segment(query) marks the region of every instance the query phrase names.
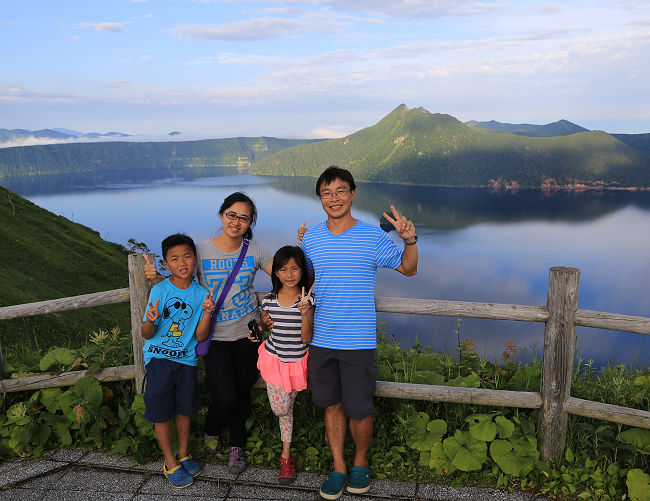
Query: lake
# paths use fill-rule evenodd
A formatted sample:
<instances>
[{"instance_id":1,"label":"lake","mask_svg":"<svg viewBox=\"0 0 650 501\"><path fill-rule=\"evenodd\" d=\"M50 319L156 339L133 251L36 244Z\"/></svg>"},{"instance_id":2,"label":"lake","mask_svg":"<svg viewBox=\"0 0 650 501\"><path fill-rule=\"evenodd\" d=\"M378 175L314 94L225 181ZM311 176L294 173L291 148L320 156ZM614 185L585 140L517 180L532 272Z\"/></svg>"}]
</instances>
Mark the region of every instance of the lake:
<instances>
[{"instance_id":1,"label":"lake","mask_svg":"<svg viewBox=\"0 0 650 501\"><path fill-rule=\"evenodd\" d=\"M648 256L650 236L650 193L617 191L593 192L544 192L537 190L495 193L483 188L448 188L358 183L352 215L370 223L379 224L381 215L392 204L414 222L419 238L419 264L417 276L408 278L390 270L379 270L376 296L537 305L546 305L549 268L559 265L581 269L579 308L650 317L650 266ZM132 172L40 177L35 179L0 179L1 184L47 210L94 229L105 239L125 245L132 238L159 254L161 240L171 233L185 232L198 241L215 235L219 227L218 209L225 196L235 191L244 191L256 202L259 214L254 236L272 252L283 245L296 243L296 230L304 220L310 228L326 218L314 190L315 178L288 178L239 175L229 168L211 168L200 172L148 170ZM404 314L378 314L379 320L384 321L389 337L410 348L416 341L437 351L454 349L460 339L473 338L478 353L491 360L500 357L508 340L541 357L545 324L420 316ZM594 360L596 366L612 362L638 366L648 366L650 341L646 336L578 327L578 357ZM270 278L261 272L255 282L258 291L270 290ZM389 234L398 242L394 231Z\"/></svg>"}]
</instances>

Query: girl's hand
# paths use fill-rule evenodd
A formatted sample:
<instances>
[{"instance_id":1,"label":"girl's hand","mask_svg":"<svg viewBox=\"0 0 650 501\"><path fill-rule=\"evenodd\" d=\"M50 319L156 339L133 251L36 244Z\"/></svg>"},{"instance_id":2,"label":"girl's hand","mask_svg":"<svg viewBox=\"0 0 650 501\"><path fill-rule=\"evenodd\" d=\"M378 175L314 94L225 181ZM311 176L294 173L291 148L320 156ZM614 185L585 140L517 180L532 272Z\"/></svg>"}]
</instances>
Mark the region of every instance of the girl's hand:
<instances>
[{"instance_id":1,"label":"girl's hand","mask_svg":"<svg viewBox=\"0 0 650 501\"><path fill-rule=\"evenodd\" d=\"M151 322L154 322L161 316L158 309L159 308L160 298L158 298L154 306L150 300L149 303L149 308L146 313L146 319Z\"/></svg>"},{"instance_id":2,"label":"girl's hand","mask_svg":"<svg viewBox=\"0 0 650 501\"><path fill-rule=\"evenodd\" d=\"M395 228L399 237L405 241L409 241L414 239L416 234L414 225L413 225L412 221L408 220L403 216L400 216L398 212L395 207L391 205L391 210L395 219L392 218L385 213L383 215Z\"/></svg>"},{"instance_id":3,"label":"girl's hand","mask_svg":"<svg viewBox=\"0 0 650 501\"><path fill-rule=\"evenodd\" d=\"M268 311L262 310L261 315L261 319L259 323L263 330L263 332L270 331L272 331L273 327L273 321Z\"/></svg>"},{"instance_id":4,"label":"girl's hand","mask_svg":"<svg viewBox=\"0 0 650 501\"><path fill-rule=\"evenodd\" d=\"M206 293L206 295L203 305L202 303L202 308L204 312L204 313L211 314L215 310L216 306L216 304L214 300L214 294Z\"/></svg>"},{"instance_id":5,"label":"girl's hand","mask_svg":"<svg viewBox=\"0 0 650 501\"><path fill-rule=\"evenodd\" d=\"M302 287L302 293L299 300L298 304L298 308L302 316L306 316L308 312L312 305L310 304L309 299L312 293L311 287L309 291L306 296L305 294L304 287Z\"/></svg>"}]
</instances>

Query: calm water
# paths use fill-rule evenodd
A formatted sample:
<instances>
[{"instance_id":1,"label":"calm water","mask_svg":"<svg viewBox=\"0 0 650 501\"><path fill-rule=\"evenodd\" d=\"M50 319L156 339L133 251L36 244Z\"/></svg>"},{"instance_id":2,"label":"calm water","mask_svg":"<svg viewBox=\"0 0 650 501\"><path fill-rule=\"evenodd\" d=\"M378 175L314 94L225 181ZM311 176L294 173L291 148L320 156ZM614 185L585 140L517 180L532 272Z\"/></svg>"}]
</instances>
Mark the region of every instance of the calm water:
<instances>
[{"instance_id":1,"label":"calm water","mask_svg":"<svg viewBox=\"0 0 650 501\"><path fill-rule=\"evenodd\" d=\"M484 189L410 187L381 184L358 184L353 213L356 217L375 224L392 203L415 223L419 237L420 265L417 277L407 278L393 271L380 270L376 290L378 296L540 305L545 305L549 270L552 266L569 266L581 269L579 308L650 317L650 266L647 260L650 236L650 193L544 193L537 191L497 194ZM325 219L311 178L278 178L232 175L232 171L204 171L199 176L177 172L146 171L122 174L117 178L105 175L53 177L26 181L0 180L5 186L46 209L97 230L104 239L124 244L132 237L159 254L160 241L169 234L182 231L199 240L214 236L219 226L217 211L224 197L234 191L243 190L257 202L259 214L254 236L273 252L282 245L295 243L296 230L304 220L309 228ZM464 319L458 324L457 319L380 313L392 337L409 347L416 341L435 350L453 349L459 339L474 338L478 352L492 359L501 355L506 341L513 339L519 347L534 348L541 355L544 324ZM611 361L641 366L650 363L650 340L647 336L578 328L578 355L601 364ZM271 280L261 272L256 282L257 291L269 290Z\"/></svg>"}]
</instances>

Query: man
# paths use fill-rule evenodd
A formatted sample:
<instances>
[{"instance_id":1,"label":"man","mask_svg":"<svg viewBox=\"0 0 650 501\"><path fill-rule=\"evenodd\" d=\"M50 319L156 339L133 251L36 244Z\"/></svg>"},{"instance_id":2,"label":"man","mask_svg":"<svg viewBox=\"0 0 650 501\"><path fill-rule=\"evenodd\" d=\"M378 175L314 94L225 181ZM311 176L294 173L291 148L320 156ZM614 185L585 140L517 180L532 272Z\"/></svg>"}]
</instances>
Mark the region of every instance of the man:
<instances>
[{"instance_id":1,"label":"man","mask_svg":"<svg viewBox=\"0 0 650 501\"><path fill-rule=\"evenodd\" d=\"M352 174L347 170L332 166L325 170L316 182L316 190L328 219L305 233L304 222L298 237L304 236L301 246L306 255L309 273L315 277L314 288L316 300L313 337L310 347L308 366L314 404L325 409L325 425L333 458L333 470L321 487L320 494L324 499L335 500L340 497L347 483L347 491L355 494L367 492L370 486L370 470L367 456L373 432L373 397L376 386L377 365L375 360L376 338L376 317L374 295L377 267L392 268L408 277L417 274L417 237L413 223L398 215L397 210L391 206L394 219L384 213L385 218L394 225L398 235L405 242L403 251L379 228L354 218L351 213L356 187ZM344 443L348 418L351 432L356 448L354 464L348 472L344 457Z\"/></svg>"}]
</instances>

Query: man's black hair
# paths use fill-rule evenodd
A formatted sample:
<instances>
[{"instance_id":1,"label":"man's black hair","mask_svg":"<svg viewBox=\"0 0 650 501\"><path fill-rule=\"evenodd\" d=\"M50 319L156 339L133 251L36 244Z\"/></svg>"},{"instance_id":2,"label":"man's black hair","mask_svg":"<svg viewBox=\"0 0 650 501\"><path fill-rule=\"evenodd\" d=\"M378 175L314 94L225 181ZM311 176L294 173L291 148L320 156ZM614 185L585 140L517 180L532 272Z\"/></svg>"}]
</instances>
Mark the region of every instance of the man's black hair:
<instances>
[{"instance_id":1,"label":"man's black hair","mask_svg":"<svg viewBox=\"0 0 650 501\"><path fill-rule=\"evenodd\" d=\"M188 245L196 257L197 252L195 244L192 238L185 234L177 233L179 234L174 234L167 237L162 241L162 257L166 262L166 257L169 250L171 248L178 245Z\"/></svg>"},{"instance_id":2,"label":"man's black hair","mask_svg":"<svg viewBox=\"0 0 650 501\"><path fill-rule=\"evenodd\" d=\"M350 191L355 191L356 187L353 176L349 170L343 169L336 166L330 166L321 174L316 183L316 193L320 198L320 189L322 185L327 185L338 179L347 182L350 187Z\"/></svg>"}]
</instances>

